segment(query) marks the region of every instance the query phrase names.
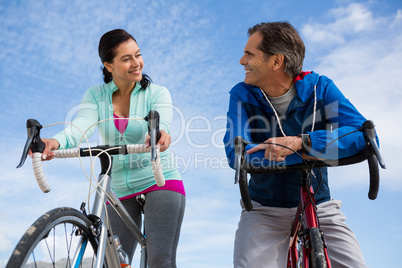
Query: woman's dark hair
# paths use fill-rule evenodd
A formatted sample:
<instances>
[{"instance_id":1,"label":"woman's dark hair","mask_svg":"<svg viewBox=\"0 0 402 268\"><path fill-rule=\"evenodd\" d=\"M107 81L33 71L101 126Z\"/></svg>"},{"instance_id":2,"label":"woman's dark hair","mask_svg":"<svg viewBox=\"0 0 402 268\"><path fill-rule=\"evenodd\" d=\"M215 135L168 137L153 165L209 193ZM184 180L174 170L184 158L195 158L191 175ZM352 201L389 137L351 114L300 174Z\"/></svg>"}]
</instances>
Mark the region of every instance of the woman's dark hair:
<instances>
[{"instance_id":1,"label":"woman's dark hair","mask_svg":"<svg viewBox=\"0 0 402 268\"><path fill-rule=\"evenodd\" d=\"M302 71L305 54L305 46L297 31L290 23L285 21L286 22L277 22L261 23L251 27L248 31L249 36L256 32L262 33L263 39L258 48L263 51L266 56L271 56L276 54L280 54L284 55L285 61L285 71L289 76L294 77L298 76Z\"/></svg>"},{"instance_id":2,"label":"woman's dark hair","mask_svg":"<svg viewBox=\"0 0 402 268\"><path fill-rule=\"evenodd\" d=\"M118 45L130 39L134 40L137 44L137 42L133 36L124 30L120 29L116 29L105 33L101 38L99 42L98 52L102 63L107 62L112 63L114 58L116 55L116 50ZM142 74L142 78L140 82L141 87L144 91L152 81L150 77L146 74ZM112 74L103 66L102 70L105 84L112 81Z\"/></svg>"}]
</instances>

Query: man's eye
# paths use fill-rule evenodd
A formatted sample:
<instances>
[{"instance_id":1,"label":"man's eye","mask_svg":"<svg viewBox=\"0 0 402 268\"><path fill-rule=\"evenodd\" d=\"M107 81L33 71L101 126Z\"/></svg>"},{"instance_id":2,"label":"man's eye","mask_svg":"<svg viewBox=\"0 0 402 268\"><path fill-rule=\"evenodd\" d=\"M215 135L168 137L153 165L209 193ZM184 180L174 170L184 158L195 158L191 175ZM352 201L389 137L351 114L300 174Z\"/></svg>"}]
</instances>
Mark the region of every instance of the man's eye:
<instances>
[{"instance_id":1,"label":"man's eye","mask_svg":"<svg viewBox=\"0 0 402 268\"><path fill-rule=\"evenodd\" d=\"M137 54L136 57L141 57L143 55L141 54Z\"/></svg>"}]
</instances>

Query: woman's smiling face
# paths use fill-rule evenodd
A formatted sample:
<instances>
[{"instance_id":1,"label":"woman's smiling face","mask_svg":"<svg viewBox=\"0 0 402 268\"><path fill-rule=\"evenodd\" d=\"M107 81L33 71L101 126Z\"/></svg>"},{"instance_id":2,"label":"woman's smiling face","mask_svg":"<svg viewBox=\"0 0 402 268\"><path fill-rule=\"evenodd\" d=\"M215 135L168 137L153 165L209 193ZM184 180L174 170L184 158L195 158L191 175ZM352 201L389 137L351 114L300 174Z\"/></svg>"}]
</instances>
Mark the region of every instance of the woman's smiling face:
<instances>
[{"instance_id":1,"label":"woman's smiling face","mask_svg":"<svg viewBox=\"0 0 402 268\"><path fill-rule=\"evenodd\" d=\"M124 42L123 42L117 46L116 50L116 54L114 58L112 63L105 62L104 65L112 75L114 82L121 83L125 83L140 82L142 78L142 71L144 66L144 62L137 43L132 39L130 39Z\"/></svg>"}]
</instances>

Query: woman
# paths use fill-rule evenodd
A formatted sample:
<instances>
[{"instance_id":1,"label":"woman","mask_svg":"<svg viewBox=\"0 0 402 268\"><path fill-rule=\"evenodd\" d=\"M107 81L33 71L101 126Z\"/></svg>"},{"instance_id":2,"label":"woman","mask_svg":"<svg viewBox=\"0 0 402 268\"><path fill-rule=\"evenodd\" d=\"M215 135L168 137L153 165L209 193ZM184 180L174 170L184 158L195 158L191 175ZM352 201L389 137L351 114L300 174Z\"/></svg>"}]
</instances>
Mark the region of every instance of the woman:
<instances>
[{"instance_id":1,"label":"woman","mask_svg":"<svg viewBox=\"0 0 402 268\"><path fill-rule=\"evenodd\" d=\"M171 97L166 88L153 84L148 76L142 73L144 62L137 42L130 34L123 30L117 29L105 33L101 38L99 44L99 55L103 65L104 84L92 87L85 94L77 116L73 121L81 130L85 130L94 123L105 119L116 118L97 125L104 144L114 145L118 144L149 143L147 133L147 126L145 120L128 120L124 118L144 118L150 110L157 110L160 116L161 137L158 143L161 147L161 160L166 183L164 187L157 187L153 177L149 154L122 155L114 157L112 172L112 187L137 225L141 227L142 208L135 197L140 194L145 194L146 200L143 209L147 241L148 267L176 267L176 252L185 205L185 193L182 181L168 148L171 141L169 130L172 116ZM62 131L50 139L44 139L46 146L42 157L49 160L55 157L50 150L77 147L83 134L71 126ZM114 209L108 206L108 210L114 233L118 235L124 250L129 255L131 263L137 242L125 225L116 215ZM92 134L94 129L90 129L88 135Z\"/></svg>"}]
</instances>

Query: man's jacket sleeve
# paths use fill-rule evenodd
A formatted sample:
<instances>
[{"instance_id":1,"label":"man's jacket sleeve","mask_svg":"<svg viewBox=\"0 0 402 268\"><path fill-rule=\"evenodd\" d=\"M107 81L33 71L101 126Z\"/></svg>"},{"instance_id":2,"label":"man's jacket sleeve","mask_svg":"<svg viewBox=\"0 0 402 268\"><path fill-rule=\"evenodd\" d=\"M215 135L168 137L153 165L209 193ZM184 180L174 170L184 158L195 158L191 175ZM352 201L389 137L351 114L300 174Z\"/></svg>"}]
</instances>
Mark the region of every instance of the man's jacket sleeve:
<instances>
[{"instance_id":1,"label":"man's jacket sleeve","mask_svg":"<svg viewBox=\"0 0 402 268\"><path fill-rule=\"evenodd\" d=\"M325 82L323 96L325 103L326 118L328 126L326 130L318 130L311 132L307 132L310 136L312 148L311 155L327 159L338 159L354 155L360 152L364 147L365 143L362 131L358 131L366 119L364 118L352 104L341 92L335 85L332 80L328 79Z\"/></svg>"}]
</instances>

